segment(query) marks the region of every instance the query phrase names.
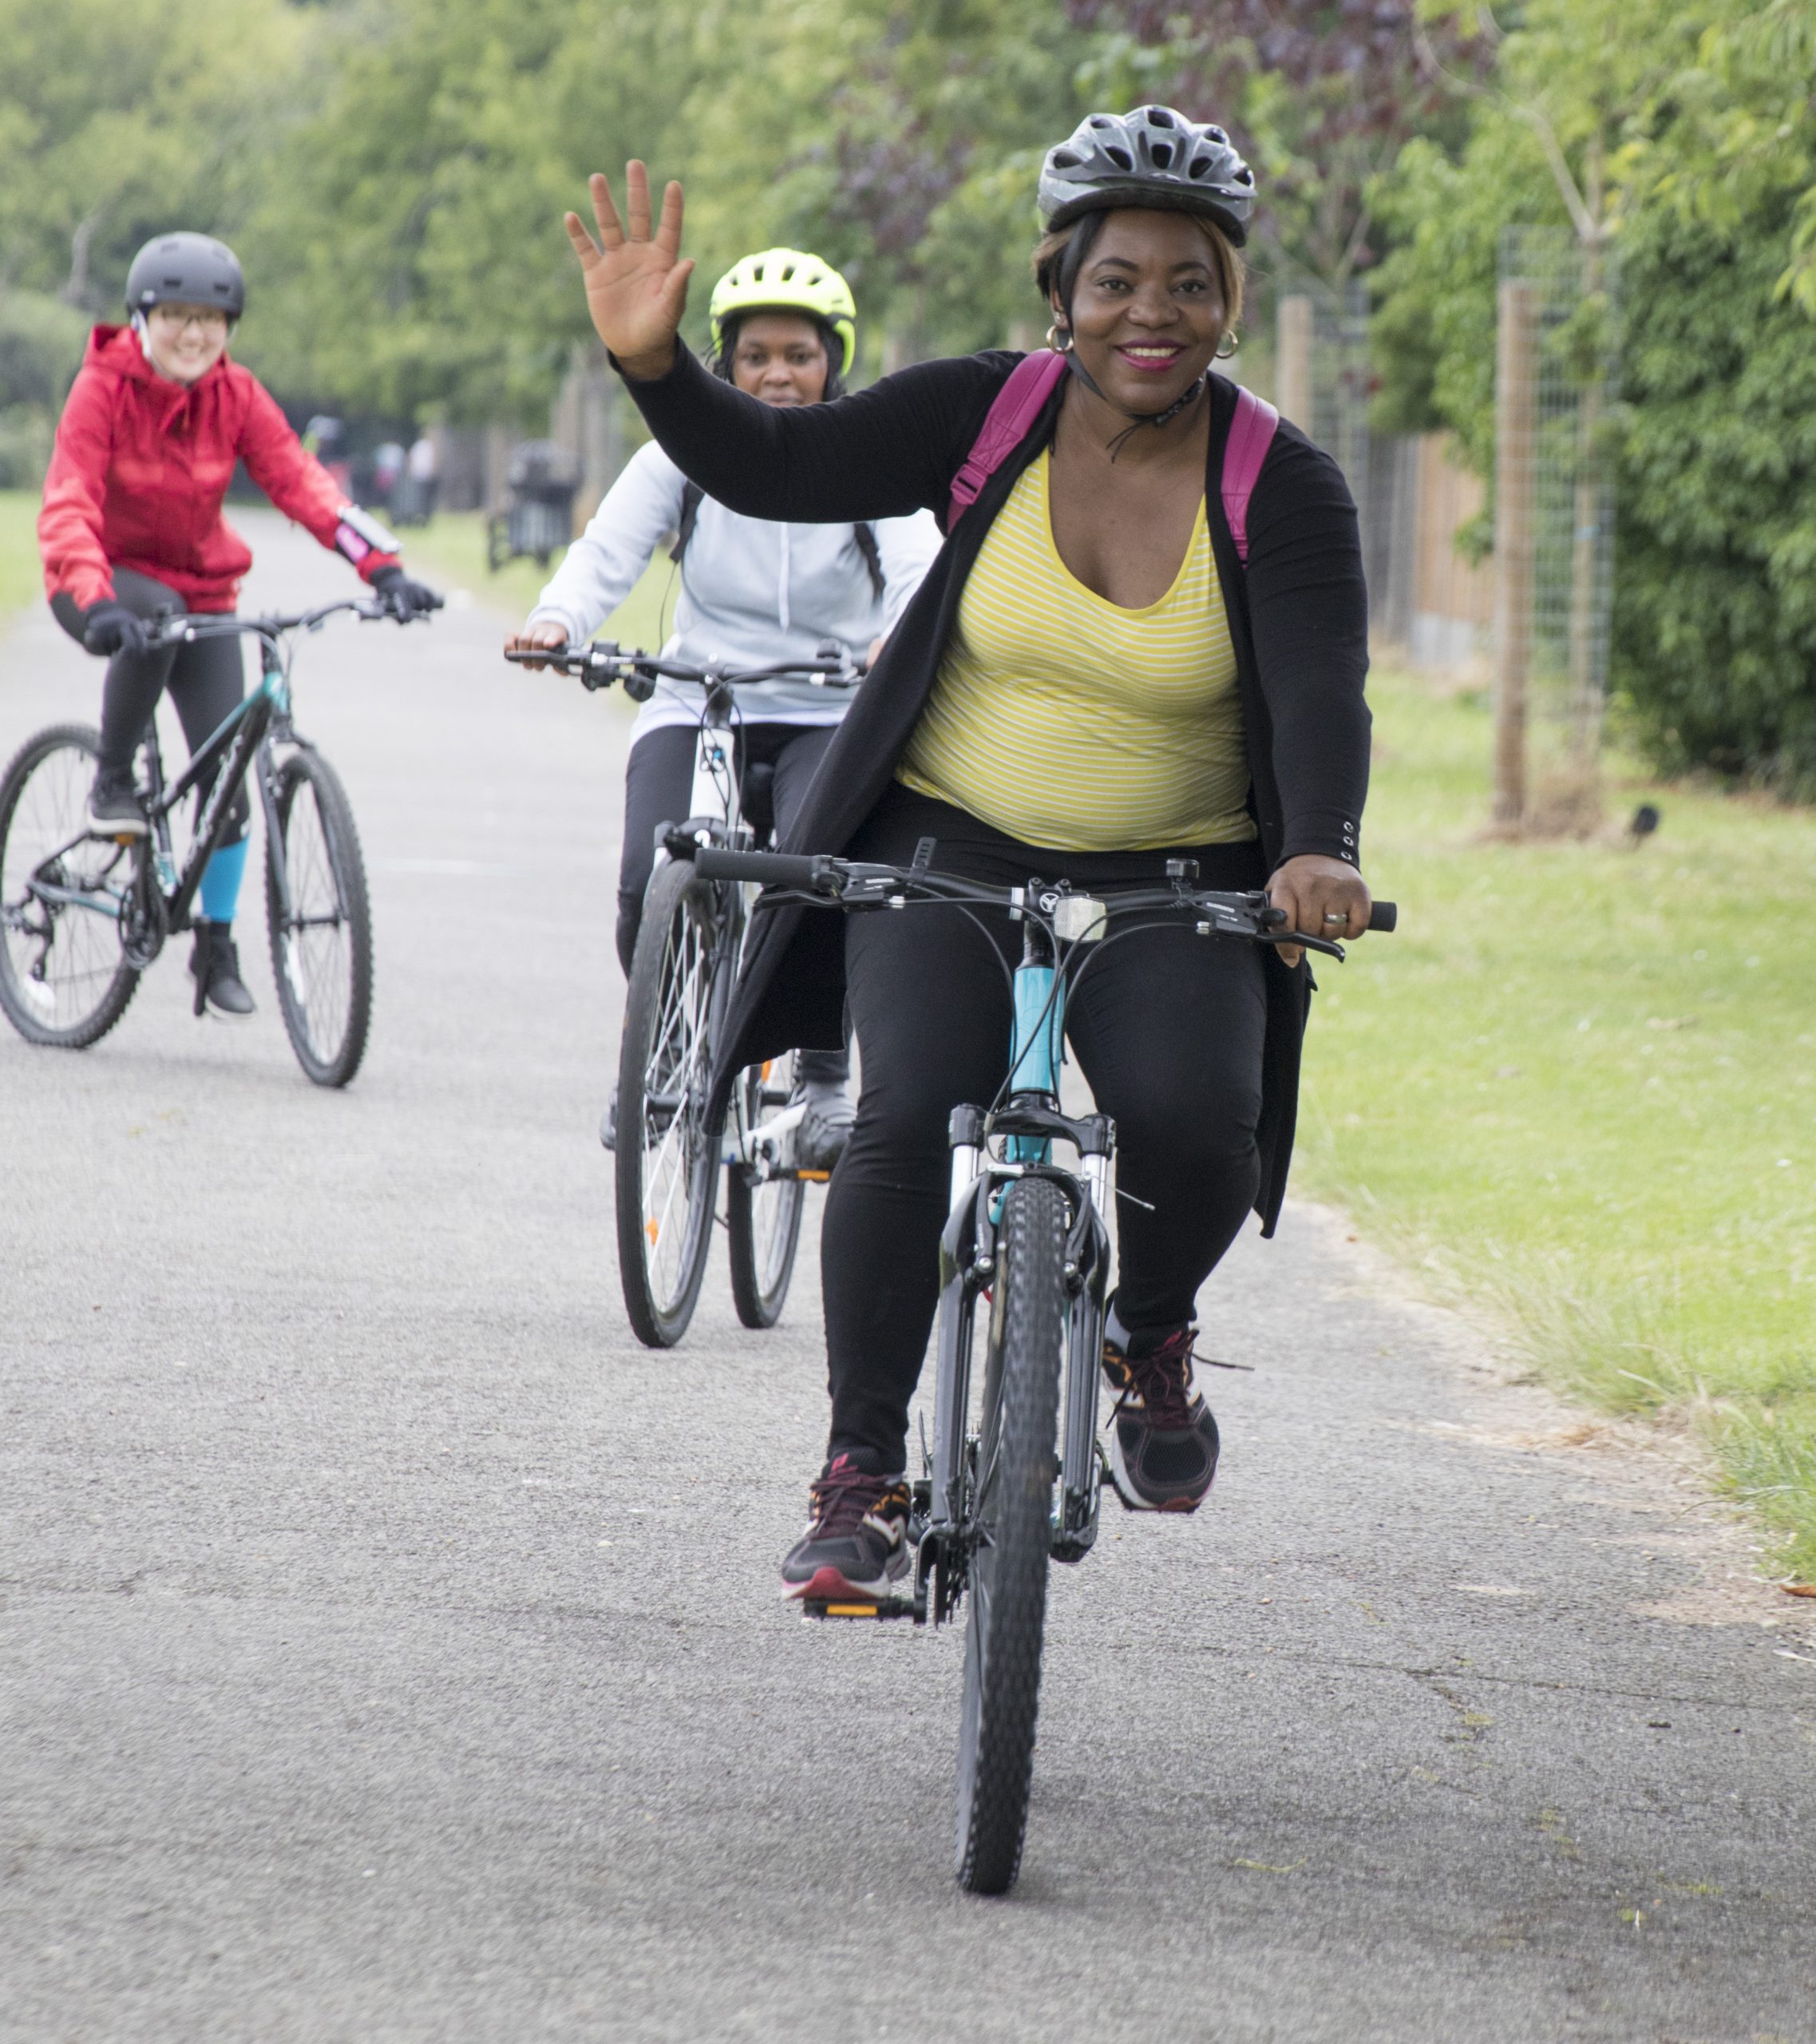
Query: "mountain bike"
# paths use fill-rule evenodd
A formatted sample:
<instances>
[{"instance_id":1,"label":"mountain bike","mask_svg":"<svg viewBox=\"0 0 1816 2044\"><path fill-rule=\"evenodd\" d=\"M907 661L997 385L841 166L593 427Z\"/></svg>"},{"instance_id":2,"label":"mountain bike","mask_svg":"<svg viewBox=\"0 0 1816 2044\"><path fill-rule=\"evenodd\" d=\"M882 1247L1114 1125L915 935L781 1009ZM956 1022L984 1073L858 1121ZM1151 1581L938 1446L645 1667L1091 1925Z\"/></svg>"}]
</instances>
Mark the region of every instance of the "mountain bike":
<instances>
[{"instance_id":1,"label":"mountain bike","mask_svg":"<svg viewBox=\"0 0 1816 2044\"><path fill-rule=\"evenodd\" d=\"M1023 925L1023 957L1013 976L1013 1031L1005 1079L991 1106L958 1106L950 1117L952 1210L941 1240L932 1442L925 1475L912 1488L913 1571L909 1594L864 1603L806 1605L810 1618L908 1618L938 1626L967 1607L956 1798L955 1876L970 1891L999 1894L1015 1882L1023 1852L1037 1719L1048 1564L1078 1563L1094 1544L1106 1458L1098 1433L1098 1388L1110 1261L1116 1130L1102 1114L1073 1119L1061 1111L1058 1083L1068 994L1094 957L1133 930L1189 925L1200 937L1296 945L1342 960L1340 943L1292 929L1264 895L1200 890L1195 861L1167 860L1163 887L1122 889L1099 898L1037 880L1003 890L933 871L934 842L924 839L911 867L702 847L692 861L699 882L762 884L765 901L788 900L860 913L948 903L1006 913ZM1395 904L1375 902L1369 928L1393 929ZM1078 1153L1077 1171L1054 1162L1056 1141Z\"/></svg>"},{"instance_id":2,"label":"mountain bike","mask_svg":"<svg viewBox=\"0 0 1816 2044\"><path fill-rule=\"evenodd\" d=\"M693 665L599 641L578 648L508 652L508 660L552 665L593 691L617 682L632 701L647 702L666 680L703 687L689 818L663 827L629 975L619 1062L615 1155L616 1232L621 1285L632 1329L646 1345L665 1349L680 1341L694 1313L710 1253L721 1165L726 1167L726 1226L734 1305L743 1325L760 1329L777 1324L791 1283L808 1184L830 1175L798 1166L793 1144L805 1104L795 1099L792 1053L742 1073L723 1127L708 1126L708 1105L717 1049L742 952L751 888L704 878L688 858L701 844L745 850L769 834L770 820L739 770L734 691L737 684L790 675L835 689L853 687L864 673L836 641L824 643L815 658L753 668Z\"/></svg>"},{"instance_id":3,"label":"mountain bike","mask_svg":"<svg viewBox=\"0 0 1816 2044\"><path fill-rule=\"evenodd\" d=\"M53 726L26 741L0 780L0 1007L21 1035L36 1044L84 1049L117 1023L168 939L189 927L204 870L229 830L238 790L250 775L266 825L266 905L270 950L280 1012L291 1046L307 1076L321 1086L342 1087L356 1075L367 1044L373 978L372 937L366 879L352 810L338 774L291 722L291 637L346 611L369 620L398 615L384 602L349 599L292 616L163 615L146 626L151 648L243 634L259 642L261 680L200 748L176 779L166 782L154 722L148 726L136 762L148 833L116 838L90 827L86 804L98 760L99 735L91 726ZM193 826L180 853L179 805L200 790Z\"/></svg>"}]
</instances>

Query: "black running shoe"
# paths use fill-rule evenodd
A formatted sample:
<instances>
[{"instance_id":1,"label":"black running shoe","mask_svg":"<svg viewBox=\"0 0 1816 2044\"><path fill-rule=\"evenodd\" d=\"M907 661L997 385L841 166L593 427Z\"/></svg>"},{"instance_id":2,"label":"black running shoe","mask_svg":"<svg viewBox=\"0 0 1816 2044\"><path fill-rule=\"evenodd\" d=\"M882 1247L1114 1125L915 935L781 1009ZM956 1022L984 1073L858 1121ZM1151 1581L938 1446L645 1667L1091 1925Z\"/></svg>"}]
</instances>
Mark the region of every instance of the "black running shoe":
<instances>
[{"instance_id":1,"label":"black running shoe","mask_svg":"<svg viewBox=\"0 0 1816 2044\"><path fill-rule=\"evenodd\" d=\"M102 766L97 772L88 803L90 826L97 834L117 838L146 835L148 824L130 769L111 770Z\"/></svg>"},{"instance_id":2,"label":"black running shoe","mask_svg":"<svg viewBox=\"0 0 1816 2044\"><path fill-rule=\"evenodd\" d=\"M835 1602L878 1598L888 1594L909 1569L910 1558L906 1537L911 1495L905 1475L876 1476L858 1468L849 1455L840 1455L828 1464L821 1477L810 1487L811 1520L805 1535L783 1562L782 1577L789 1598Z\"/></svg>"},{"instance_id":3,"label":"black running shoe","mask_svg":"<svg viewBox=\"0 0 1816 2044\"><path fill-rule=\"evenodd\" d=\"M205 1013L223 1020L239 1021L251 1018L255 1012L255 1003L241 980L236 948L230 935L231 924L198 921L188 969L196 983L194 1011L198 1018Z\"/></svg>"},{"instance_id":4,"label":"black running shoe","mask_svg":"<svg viewBox=\"0 0 1816 2044\"><path fill-rule=\"evenodd\" d=\"M1125 1506L1132 1510L1189 1513L1201 1504L1212 1487L1218 1459L1219 1436L1215 1420L1193 1387L1191 1354L1197 1329L1189 1323L1151 1344L1121 1328L1112 1313L1107 1322L1102 1361L1105 1375L1120 1396L1112 1416L1111 1466L1114 1487Z\"/></svg>"}]
</instances>

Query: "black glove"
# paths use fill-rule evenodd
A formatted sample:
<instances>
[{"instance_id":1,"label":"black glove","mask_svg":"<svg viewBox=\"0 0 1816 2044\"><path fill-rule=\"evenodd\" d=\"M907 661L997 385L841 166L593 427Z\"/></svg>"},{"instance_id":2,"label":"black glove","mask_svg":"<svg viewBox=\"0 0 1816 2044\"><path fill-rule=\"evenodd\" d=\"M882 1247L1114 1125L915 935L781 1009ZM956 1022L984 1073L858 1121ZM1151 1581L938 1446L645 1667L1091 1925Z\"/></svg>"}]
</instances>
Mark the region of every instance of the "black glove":
<instances>
[{"instance_id":1,"label":"black glove","mask_svg":"<svg viewBox=\"0 0 1816 2044\"><path fill-rule=\"evenodd\" d=\"M109 600L95 604L86 612L84 620L83 642L86 650L97 656L109 656L123 652L141 656L148 649L144 623L133 612L117 601Z\"/></svg>"},{"instance_id":2,"label":"black glove","mask_svg":"<svg viewBox=\"0 0 1816 2044\"><path fill-rule=\"evenodd\" d=\"M402 622L443 608L444 598L427 587L407 577L401 567L393 566L379 571L373 578L371 586L387 609Z\"/></svg>"}]
</instances>

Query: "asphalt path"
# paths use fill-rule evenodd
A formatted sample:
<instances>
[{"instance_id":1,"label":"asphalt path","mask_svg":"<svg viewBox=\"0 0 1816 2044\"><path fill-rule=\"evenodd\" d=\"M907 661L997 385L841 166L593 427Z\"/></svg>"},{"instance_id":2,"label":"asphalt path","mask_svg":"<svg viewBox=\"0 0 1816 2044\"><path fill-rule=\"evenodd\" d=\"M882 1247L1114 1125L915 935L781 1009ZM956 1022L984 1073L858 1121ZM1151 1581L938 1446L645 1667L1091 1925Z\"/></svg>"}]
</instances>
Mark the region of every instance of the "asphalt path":
<instances>
[{"instance_id":1,"label":"asphalt path","mask_svg":"<svg viewBox=\"0 0 1816 2044\"><path fill-rule=\"evenodd\" d=\"M406 632L338 620L299 652L297 717L345 776L370 862L379 962L370 1060L344 1095L303 1080L277 1020L255 887L240 935L260 1014L241 1030L192 1020L182 943L165 954L115 1032L81 1056L38 1052L0 1031L0 2038L47 2044L262 2040L1185 2040L1232 2044L1577 2038L1730 2044L1816 2038L1816 1650L1796 1604L1750 1577L1749 1539L1674 1453L1648 1452L1509 1379L1464 1323L1414 1301L1331 1213L1292 1207L1275 1244L1244 1239L1205 1297L1205 1348L1252 1371L1208 1373L1227 1449L1213 1505L1188 1522L1109 1515L1097 1554L1054 1579L1029 1848L1011 1898L967 1899L951 1882L950 1808L961 1638L900 1627L810 1626L777 1602L775 1564L798 1531L825 1422L812 1252L781 1330L740 1331L718 1270L684 1347L651 1356L626 1331L609 1241L609 1176L595 1138L620 1000L609 940L626 719L619 707L498 661L498 620L472 606ZM0 644L0 751L47 721L94 715L100 672L36 612ZM345 569L269 516L244 521L260 555L249 606L339 594Z\"/></svg>"}]
</instances>

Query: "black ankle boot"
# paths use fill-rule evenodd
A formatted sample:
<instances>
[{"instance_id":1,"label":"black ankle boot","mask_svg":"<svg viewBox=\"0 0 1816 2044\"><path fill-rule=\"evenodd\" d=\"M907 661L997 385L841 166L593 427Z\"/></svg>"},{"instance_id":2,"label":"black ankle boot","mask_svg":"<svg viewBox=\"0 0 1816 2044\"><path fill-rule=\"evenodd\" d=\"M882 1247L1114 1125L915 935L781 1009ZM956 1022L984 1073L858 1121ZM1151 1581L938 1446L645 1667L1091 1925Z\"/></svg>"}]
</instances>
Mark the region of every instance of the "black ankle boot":
<instances>
[{"instance_id":1,"label":"black ankle boot","mask_svg":"<svg viewBox=\"0 0 1816 2044\"><path fill-rule=\"evenodd\" d=\"M207 1013L225 1020L242 1020L252 1016L256 1004L240 978L236 947L231 937L231 924L197 921L189 969L196 984L194 1012L199 1017Z\"/></svg>"}]
</instances>

